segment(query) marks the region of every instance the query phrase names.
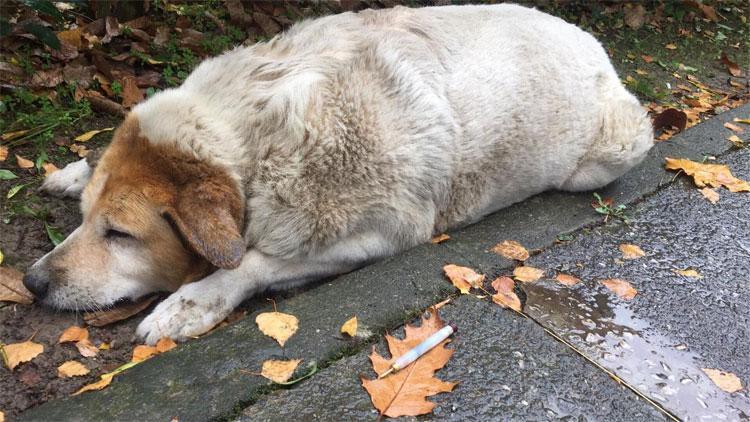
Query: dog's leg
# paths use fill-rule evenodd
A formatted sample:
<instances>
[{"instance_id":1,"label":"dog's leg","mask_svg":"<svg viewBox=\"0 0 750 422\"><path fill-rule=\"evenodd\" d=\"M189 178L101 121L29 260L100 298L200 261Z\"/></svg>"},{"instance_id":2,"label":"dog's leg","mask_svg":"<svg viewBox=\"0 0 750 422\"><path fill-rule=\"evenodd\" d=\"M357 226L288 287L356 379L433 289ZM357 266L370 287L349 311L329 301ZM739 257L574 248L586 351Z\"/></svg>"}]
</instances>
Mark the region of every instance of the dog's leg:
<instances>
[{"instance_id":1,"label":"dog's leg","mask_svg":"<svg viewBox=\"0 0 750 422\"><path fill-rule=\"evenodd\" d=\"M49 174L45 179L40 190L56 196L76 198L79 198L92 173L92 169L85 158L67 165L62 169Z\"/></svg>"},{"instance_id":2,"label":"dog's leg","mask_svg":"<svg viewBox=\"0 0 750 422\"><path fill-rule=\"evenodd\" d=\"M205 333L229 315L233 309L245 299L272 286L303 282L344 273L391 252L387 242L381 240L380 236L371 235L352 238L338 242L334 247L312 258L287 260L265 255L256 250L250 250L244 257L239 267L232 270L219 270L203 279L183 286L157 306L138 326L136 334L150 344L154 344L163 336L179 341Z\"/></svg>"}]
</instances>

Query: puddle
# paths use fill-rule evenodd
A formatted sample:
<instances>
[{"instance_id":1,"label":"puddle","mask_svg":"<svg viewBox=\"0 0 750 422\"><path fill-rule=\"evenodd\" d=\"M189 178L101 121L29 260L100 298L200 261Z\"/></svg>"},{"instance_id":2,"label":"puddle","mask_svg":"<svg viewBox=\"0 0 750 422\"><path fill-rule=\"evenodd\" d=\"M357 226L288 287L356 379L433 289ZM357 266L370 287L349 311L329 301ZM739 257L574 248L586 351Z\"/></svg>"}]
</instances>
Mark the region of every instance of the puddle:
<instances>
[{"instance_id":1,"label":"puddle","mask_svg":"<svg viewBox=\"0 0 750 422\"><path fill-rule=\"evenodd\" d=\"M619 301L603 291L586 291L586 287L582 285L570 289L553 282L541 281L521 286L527 295L525 313L572 344L587 356L615 374L640 392L683 420L694 421L725 420L729 421L750 420L750 401L746 389L732 394L720 390L700 368L705 366L699 355L689 350L686 346L661 335L649 326L648 322L636 317L626 302Z\"/></svg>"}]
</instances>

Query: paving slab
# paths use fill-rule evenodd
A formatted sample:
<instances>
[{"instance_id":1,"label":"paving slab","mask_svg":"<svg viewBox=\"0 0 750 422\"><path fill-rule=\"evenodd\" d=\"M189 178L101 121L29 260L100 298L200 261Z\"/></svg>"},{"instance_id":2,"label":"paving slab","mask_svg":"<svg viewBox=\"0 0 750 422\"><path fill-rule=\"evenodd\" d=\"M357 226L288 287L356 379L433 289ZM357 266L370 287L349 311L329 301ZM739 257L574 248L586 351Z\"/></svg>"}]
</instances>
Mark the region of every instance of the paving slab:
<instances>
[{"instance_id":1,"label":"paving slab","mask_svg":"<svg viewBox=\"0 0 750 422\"><path fill-rule=\"evenodd\" d=\"M111 386L102 391L50 402L21 414L18 420L97 420L170 419L177 416L180 421L201 420L231 417L269 391L269 383L262 378L247 374L258 369L262 361L275 357L302 357L324 366L365 346L366 341L356 342L342 341L337 335L340 324L356 313L377 334L400 325L417 311L447 296L450 290L442 276L441 267L446 263L474 266L492 276L506 269L512 264L486 251L501 239L515 239L535 249L552 245L558 233L570 232L601 220L589 207L590 193L577 194L550 192L535 197L499 212L468 228L451 233L452 240L440 245L422 245L400 255L318 285L290 298L277 301L279 310L296 315L300 321L300 331L288 342L283 353L273 341L259 333L254 321L256 313L269 310L270 306L262 307L236 323L141 364L116 377ZM620 202L631 202L657 191L671 180L673 174L663 171L663 155L700 159L705 154L719 154L730 148L722 122L750 114L750 105L746 105L701 124L655 147L645 162L602 191L604 196L614 196Z\"/></svg>"}]
</instances>

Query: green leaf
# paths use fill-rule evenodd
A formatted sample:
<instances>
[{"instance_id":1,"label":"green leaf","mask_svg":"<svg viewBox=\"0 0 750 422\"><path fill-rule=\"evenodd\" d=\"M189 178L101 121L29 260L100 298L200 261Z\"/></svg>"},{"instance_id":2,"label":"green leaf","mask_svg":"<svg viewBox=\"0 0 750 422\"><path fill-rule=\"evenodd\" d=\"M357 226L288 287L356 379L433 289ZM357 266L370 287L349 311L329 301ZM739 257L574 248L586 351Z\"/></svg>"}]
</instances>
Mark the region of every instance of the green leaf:
<instances>
[{"instance_id":1,"label":"green leaf","mask_svg":"<svg viewBox=\"0 0 750 422\"><path fill-rule=\"evenodd\" d=\"M9 170L4 169L0 169L0 180L10 180L18 178L19 177Z\"/></svg>"},{"instance_id":2,"label":"green leaf","mask_svg":"<svg viewBox=\"0 0 750 422\"><path fill-rule=\"evenodd\" d=\"M36 37L40 41L51 48L59 51L61 47L60 41L55 33L50 29L44 26L38 24L32 23L28 23L24 25L24 29Z\"/></svg>"},{"instance_id":3,"label":"green leaf","mask_svg":"<svg viewBox=\"0 0 750 422\"><path fill-rule=\"evenodd\" d=\"M48 236L51 242L56 246L63 242L65 238L57 229L46 222L44 224Z\"/></svg>"},{"instance_id":4,"label":"green leaf","mask_svg":"<svg viewBox=\"0 0 750 422\"><path fill-rule=\"evenodd\" d=\"M21 184L13 186L7 193L5 198L10 199L14 196L22 189L28 185L26 184Z\"/></svg>"},{"instance_id":5,"label":"green leaf","mask_svg":"<svg viewBox=\"0 0 750 422\"><path fill-rule=\"evenodd\" d=\"M42 169L42 165L48 160L48 156L46 152L47 151L42 150L38 156L35 162L35 167L39 173Z\"/></svg>"},{"instance_id":6,"label":"green leaf","mask_svg":"<svg viewBox=\"0 0 750 422\"><path fill-rule=\"evenodd\" d=\"M60 11L48 0L23 0L23 3L27 6L40 13L54 18L58 21L62 21L64 17Z\"/></svg>"}]
</instances>

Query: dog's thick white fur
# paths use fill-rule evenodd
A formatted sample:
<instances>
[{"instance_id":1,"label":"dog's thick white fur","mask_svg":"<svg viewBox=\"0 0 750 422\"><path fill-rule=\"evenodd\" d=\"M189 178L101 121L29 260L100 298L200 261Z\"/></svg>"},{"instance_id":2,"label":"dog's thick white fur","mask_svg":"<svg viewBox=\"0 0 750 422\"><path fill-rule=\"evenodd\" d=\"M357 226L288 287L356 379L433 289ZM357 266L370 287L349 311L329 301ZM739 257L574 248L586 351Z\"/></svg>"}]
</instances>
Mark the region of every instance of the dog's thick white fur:
<instances>
[{"instance_id":1,"label":"dog's thick white fur","mask_svg":"<svg viewBox=\"0 0 750 422\"><path fill-rule=\"evenodd\" d=\"M300 23L267 43L238 49L201 63L181 87L158 94L133 109L144 139L176 148L229 173L244 197L244 237L248 250L236 269L220 269L200 280L182 285L141 323L136 332L150 344L162 337L182 339L204 332L227 316L242 300L259 291L346 272L428 240L433 235L474 221L489 213L548 189L589 190L608 184L641 161L654 142L650 122L636 98L624 89L603 48L591 35L553 16L515 5L459 6L416 9L403 8L336 15ZM123 297L134 298L157 288L141 280L135 289L104 288L91 300L105 305ZM51 183L63 179L68 167L47 183L52 191L64 192L69 187ZM75 280L67 288L74 293ZM75 233L65 243L76 241Z\"/></svg>"}]
</instances>

